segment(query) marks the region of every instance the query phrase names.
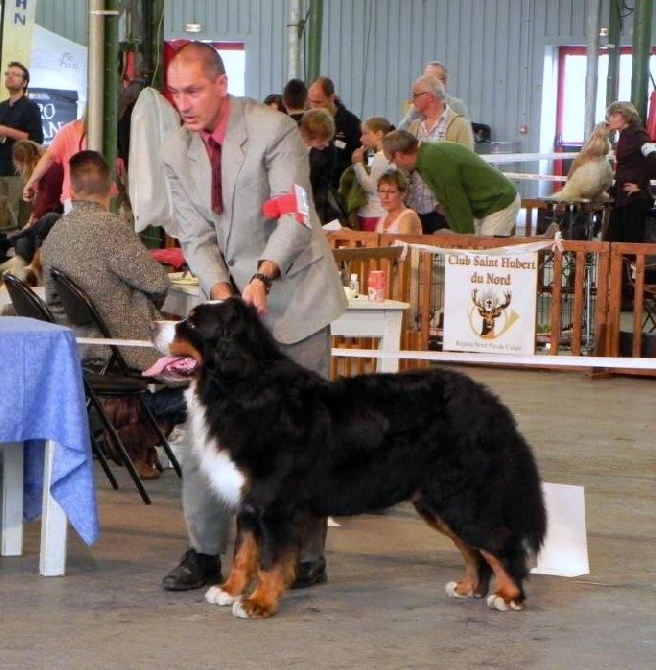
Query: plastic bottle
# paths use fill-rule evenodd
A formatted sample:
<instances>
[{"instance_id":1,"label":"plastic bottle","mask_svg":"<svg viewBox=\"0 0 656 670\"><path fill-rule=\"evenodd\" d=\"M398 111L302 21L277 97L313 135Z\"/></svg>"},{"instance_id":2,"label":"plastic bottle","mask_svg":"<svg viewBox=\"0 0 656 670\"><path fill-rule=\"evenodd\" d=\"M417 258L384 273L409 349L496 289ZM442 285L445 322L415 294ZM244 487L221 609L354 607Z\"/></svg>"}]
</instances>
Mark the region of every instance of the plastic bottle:
<instances>
[{"instance_id":1,"label":"plastic bottle","mask_svg":"<svg viewBox=\"0 0 656 670\"><path fill-rule=\"evenodd\" d=\"M356 297L360 294L359 282L358 275L354 273L350 275L350 287L353 292Z\"/></svg>"}]
</instances>

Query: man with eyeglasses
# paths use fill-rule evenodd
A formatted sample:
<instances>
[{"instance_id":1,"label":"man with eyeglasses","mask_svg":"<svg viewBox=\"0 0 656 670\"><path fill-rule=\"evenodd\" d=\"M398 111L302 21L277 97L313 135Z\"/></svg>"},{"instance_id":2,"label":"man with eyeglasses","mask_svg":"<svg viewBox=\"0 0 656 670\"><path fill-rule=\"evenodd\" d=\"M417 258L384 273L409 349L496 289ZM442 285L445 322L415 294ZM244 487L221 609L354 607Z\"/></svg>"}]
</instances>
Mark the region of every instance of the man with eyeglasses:
<instances>
[{"instance_id":1,"label":"man with eyeglasses","mask_svg":"<svg viewBox=\"0 0 656 670\"><path fill-rule=\"evenodd\" d=\"M445 65L438 61L430 61L425 67L422 74L437 78L442 84L446 92L448 82L448 71ZM469 120L469 113L466 105L463 100L445 93L444 102L456 113ZM411 122L420 117L420 113L416 109L414 105L411 105L405 117L398 123L398 129L407 130ZM412 98L413 104L416 98L413 94Z\"/></svg>"},{"instance_id":2,"label":"man with eyeglasses","mask_svg":"<svg viewBox=\"0 0 656 670\"><path fill-rule=\"evenodd\" d=\"M464 116L454 111L446 101L446 91L441 81L433 75L423 75L414 82L412 96L415 109L418 115L416 119L412 120L406 129L421 142L455 142L474 150L474 139L471 124ZM415 170L411 176L411 184L407 204L419 214L422 224L422 229L425 234L430 234L449 226L442 207L429 187Z\"/></svg>"},{"instance_id":3,"label":"man with eyeglasses","mask_svg":"<svg viewBox=\"0 0 656 670\"><path fill-rule=\"evenodd\" d=\"M22 189L21 177L17 175L12 162L12 146L18 140L30 140L41 144L44 140L40 110L38 105L27 97L26 93L29 82L29 70L19 62L15 61L9 63L5 74L5 86L9 94L9 98L0 103L0 229L14 229L20 226L19 211Z\"/></svg>"}]
</instances>

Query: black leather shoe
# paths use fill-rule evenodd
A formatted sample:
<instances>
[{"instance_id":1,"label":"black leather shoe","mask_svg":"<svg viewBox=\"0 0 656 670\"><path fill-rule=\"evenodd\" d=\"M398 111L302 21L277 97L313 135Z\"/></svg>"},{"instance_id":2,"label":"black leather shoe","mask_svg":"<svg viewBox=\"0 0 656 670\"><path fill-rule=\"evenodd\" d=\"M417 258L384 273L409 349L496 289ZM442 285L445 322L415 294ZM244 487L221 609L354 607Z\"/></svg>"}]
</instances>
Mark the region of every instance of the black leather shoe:
<instances>
[{"instance_id":1,"label":"black leather shoe","mask_svg":"<svg viewBox=\"0 0 656 670\"><path fill-rule=\"evenodd\" d=\"M199 553L191 547L183 556L179 565L167 574L162 581L162 585L165 590L176 591L186 591L200 588L207 585L217 584L222 582L220 557Z\"/></svg>"},{"instance_id":2,"label":"black leather shoe","mask_svg":"<svg viewBox=\"0 0 656 670\"><path fill-rule=\"evenodd\" d=\"M299 589L306 588L323 583L327 582L326 562L324 557L316 561L308 562L301 562L298 567L296 579L291 585L290 589Z\"/></svg>"}]
</instances>

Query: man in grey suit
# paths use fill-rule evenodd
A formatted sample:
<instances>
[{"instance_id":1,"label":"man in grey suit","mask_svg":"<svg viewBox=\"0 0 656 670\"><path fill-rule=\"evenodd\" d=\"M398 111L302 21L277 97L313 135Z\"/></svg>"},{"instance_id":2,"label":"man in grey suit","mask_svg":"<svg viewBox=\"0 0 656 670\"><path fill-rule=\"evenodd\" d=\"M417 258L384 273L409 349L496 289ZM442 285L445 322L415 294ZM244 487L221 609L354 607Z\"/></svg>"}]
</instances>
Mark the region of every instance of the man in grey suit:
<instances>
[{"instance_id":1,"label":"man in grey suit","mask_svg":"<svg viewBox=\"0 0 656 670\"><path fill-rule=\"evenodd\" d=\"M180 242L189 266L198 279L203 293L211 299L224 299L238 291L244 300L254 305L285 353L305 366L327 377L330 352L330 323L346 309L347 304L332 255L315 212L311 194L307 154L295 121L253 100L231 96L222 59L211 46L193 41L176 52L167 71L167 87L181 116L183 127L162 146L161 154L180 231ZM167 590L188 590L221 581L220 555L226 548L231 516L211 493L194 457L187 452L183 460L183 507L190 545L180 564L162 579ZM327 519L315 519L299 530L302 542L296 587L308 586L326 580L324 549ZM308 202L305 218L289 213L272 220L263 215L263 205L269 198L293 192L297 186L304 190Z\"/></svg>"}]
</instances>

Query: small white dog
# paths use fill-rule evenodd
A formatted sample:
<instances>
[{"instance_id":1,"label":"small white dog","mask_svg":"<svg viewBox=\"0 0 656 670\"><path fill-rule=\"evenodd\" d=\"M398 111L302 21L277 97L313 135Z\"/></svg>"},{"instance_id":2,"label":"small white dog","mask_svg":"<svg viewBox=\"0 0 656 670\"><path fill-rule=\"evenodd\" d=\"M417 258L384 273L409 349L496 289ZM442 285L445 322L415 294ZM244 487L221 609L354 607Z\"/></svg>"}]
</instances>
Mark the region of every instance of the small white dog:
<instances>
[{"instance_id":1,"label":"small white dog","mask_svg":"<svg viewBox=\"0 0 656 670\"><path fill-rule=\"evenodd\" d=\"M609 196L607 192L613 181L613 171L607 158L610 147L608 136L610 132L606 122L597 123L590 137L574 160L567 176L567 181L561 191L554 193L551 197L555 200L571 202L585 199L595 201L606 200Z\"/></svg>"}]
</instances>

